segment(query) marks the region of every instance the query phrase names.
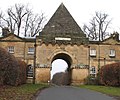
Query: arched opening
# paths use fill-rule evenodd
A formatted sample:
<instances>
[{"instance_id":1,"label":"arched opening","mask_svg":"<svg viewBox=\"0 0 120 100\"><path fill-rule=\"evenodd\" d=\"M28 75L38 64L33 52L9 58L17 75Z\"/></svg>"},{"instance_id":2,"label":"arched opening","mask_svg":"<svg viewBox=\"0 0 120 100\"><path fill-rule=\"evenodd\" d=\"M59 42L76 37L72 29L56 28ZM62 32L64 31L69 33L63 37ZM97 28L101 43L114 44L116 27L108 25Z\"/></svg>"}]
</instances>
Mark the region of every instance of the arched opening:
<instances>
[{"instance_id":1,"label":"arched opening","mask_svg":"<svg viewBox=\"0 0 120 100\"><path fill-rule=\"evenodd\" d=\"M66 61L62 59L57 59L53 61L52 64L51 77L52 80L54 74L61 72L66 72L66 71L68 67L68 65Z\"/></svg>"},{"instance_id":2,"label":"arched opening","mask_svg":"<svg viewBox=\"0 0 120 100\"><path fill-rule=\"evenodd\" d=\"M63 53L58 53L60 54L55 55L52 60L51 65L52 63L51 77L52 84L53 83L59 85L70 85L71 81L71 72L70 68L71 68L72 61L71 57L67 54Z\"/></svg>"},{"instance_id":3,"label":"arched opening","mask_svg":"<svg viewBox=\"0 0 120 100\"><path fill-rule=\"evenodd\" d=\"M27 73L27 78L33 78L33 67L30 63L28 66L27 64L27 70L26 75Z\"/></svg>"}]
</instances>

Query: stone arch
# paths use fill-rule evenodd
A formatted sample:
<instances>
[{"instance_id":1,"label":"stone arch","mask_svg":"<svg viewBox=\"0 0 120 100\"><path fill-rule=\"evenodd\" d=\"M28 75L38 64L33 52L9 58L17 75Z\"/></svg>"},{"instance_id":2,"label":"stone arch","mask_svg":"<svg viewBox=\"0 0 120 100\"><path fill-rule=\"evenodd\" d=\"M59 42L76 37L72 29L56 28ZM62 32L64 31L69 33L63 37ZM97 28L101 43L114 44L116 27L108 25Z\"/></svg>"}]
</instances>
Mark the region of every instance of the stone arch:
<instances>
[{"instance_id":1,"label":"stone arch","mask_svg":"<svg viewBox=\"0 0 120 100\"><path fill-rule=\"evenodd\" d=\"M68 64L67 72L66 71L64 75L67 75L67 79L66 79L66 76L64 77L64 79L62 79L63 83L61 83L61 85L70 85L71 84L71 68L73 63L73 59L72 59L72 56L69 53L66 53L66 52L58 52L56 53L51 57L51 65L53 61L57 60L57 59L63 59L64 61L66 61L67 64ZM61 82L61 80L60 81ZM61 78L60 78L61 79ZM64 81L63 81L64 80ZM66 83L67 82L67 83Z\"/></svg>"},{"instance_id":2,"label":"stone arch","mask_svg":"<svg viewBox=\"0 0 120 100\"><path fill-rule=\"evenodd\" d=\"M49 58L50 65L55 59L62 59L66 61L69 67L72 67L73 64L76 63L75 57L72 57L74 56L69 53L65 51L56 51L58 52L54 52Z\"/></svg>"},{"instance_id":3,"label":"stone arch","mask_svg":"<svg viewBox=\"0 0 120 100\"><path fill-rule=\"evenodd\" d=\"M62 59L66 61L68 65L68 67L71 67L72 63L72 58L67 54L63 53L59 53L57 54L52 58L51 63L55 60L58 59Z\"/></svg>"}]
</instances>

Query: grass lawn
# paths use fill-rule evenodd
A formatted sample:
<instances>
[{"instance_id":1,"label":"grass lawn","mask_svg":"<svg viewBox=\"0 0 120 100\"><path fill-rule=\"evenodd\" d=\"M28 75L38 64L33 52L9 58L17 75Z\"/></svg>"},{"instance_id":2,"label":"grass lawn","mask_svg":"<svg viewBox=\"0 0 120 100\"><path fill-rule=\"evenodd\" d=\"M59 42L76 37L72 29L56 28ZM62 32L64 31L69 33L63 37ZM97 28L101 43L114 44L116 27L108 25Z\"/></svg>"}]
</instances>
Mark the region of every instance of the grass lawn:
<instances>
[{"instance_id":1,"label":"grass lawn","mask_svg":"<svg viewBox=\"0 0 120 100\"><path fill-rule=\"evenodd\" d=\"M113 96L120 96L120 87L111 87L103 86L89 85L82 85L79 87L84 88L85 88L97 91L103 93Z\"/></svg>"},{"instance_id":2,"label":"grass lawn","mask_svg":"<svg viewBox=\"0 0 120 100\"><path fill-rule=\"evenodd\" d=\"M17 86L18 87L8 86L0 87L0 100L31 100L31 99L35 94L38 90L48 87L50 87L46 84L23 84L25 85Z\"/></svg>"}]
</instances>

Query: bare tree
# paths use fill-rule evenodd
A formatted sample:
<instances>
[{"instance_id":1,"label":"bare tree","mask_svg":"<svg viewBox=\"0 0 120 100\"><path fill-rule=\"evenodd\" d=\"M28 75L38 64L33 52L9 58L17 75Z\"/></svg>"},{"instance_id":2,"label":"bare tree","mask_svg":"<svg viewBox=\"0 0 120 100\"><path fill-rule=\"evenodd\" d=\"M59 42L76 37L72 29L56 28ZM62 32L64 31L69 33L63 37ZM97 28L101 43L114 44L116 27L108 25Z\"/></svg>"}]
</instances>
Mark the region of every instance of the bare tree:
<instances>
[{"instance_id":1,"label":"bare tree","mask_svg":"<svg viewBox=\"0 0 120 100\"><path fill-rule=\"evenodd\" d=\"M17 31L19 37L21 25L22 24L22 20L27 13L29 13L25 10L25 6L24 5L16 4L15 5L15 10L14 12L13 7L9 8L8 9L8 13L10 17L14 20L17 25Z\"/></svg>"},{"instance_id":2,"label":"bare tree","mask_svg":"<svg viewBox=\"0 0 120 100\"><path fill-rule=\"evenodd\" d=\"M29 10L27 10L28 12L25 19L24 20L25 24L24 31L24 35L26 38L27 34L28 30L29 30L30 20L32 14L31 10L27 9Z\"/></svg>"},{"instance_id":3,"label":"bare tree","mask_svg":"<svg viewBox=\"0 0 120 100\"><path fill-rule=\"evenodd\" d=\"M3 20L5 20L4 17L2 10L0 13L0 26L1 28L5 27L3 23Z\"/></svg>"},{"instance_id":4,"label":"bare tree","mask_svg":"<svg viewBox=\"0 0 120 100\"><path fill-rule=\"evenodd\" d=\"M41 31L43 27L41 26L44 24L41 24L45 21L45 17L43 13L40 15L37 14L33 16L30 20L29 24L31 36L34 37L37 33Z\"/></svg>"},{"instance_id":5,"label":"bare tree","mask_svg":"<svg viewBox=\"0 0 120 100\"><path fill-rule=\"evenodd\" d=\"M10 11L7 11L8 17L9 18L5 21L8 23L8 27L11 33L14 33L15 32L16 22L17 21L13 20L9 12Z\"/></svg>"},{"instance_id":6,"label":"bare tree","mask_svg":"<svg viewBox=\"0 0 120 100\"><path fill-rule=\"evenodd\" d=\"M8 28L12 34L13 32L14 34L15 28L15 24L16 24L9 14L7 11L7 13L8 17L5 16L1 10L0 17L0 26L3 30L3 28Z\"/></svg>"},{"instance_id":7,"label":"bare tree","mask_svg":"<svg viewBox=\"0 0 120 100\"><path fill-rule=\"evenodd\" d=\"M109 35L109 33L107 31L109 25L111 21L112 20L108 20L108 14L97 12L95 13L95 17L93 17L89 24L91 25L87 26L89 25L84 25L83 28L84 31L88 36L91 40L97 40L101 41L105 39L105 37Z\"/></svg>"},{"instance_id":8,"label":"bare tree","mask_svg":"<svg viewBox=\"0 0 120 100\"><path fill-rule=\"evenodd\" d=\"M45 19L43 12L41 15L37 14L35 14L32 12L33 11L29 9L28 6L27 6L20 4L15 4L15 6L13 6L9 8L8 8L6 16L1 12L0 15L0 26L1 28L8 27L11 33L13 33L17 32L17 33L19 37L21 32L24 33L25 38L26 37L28 33L29 34L31 35L29 36L34 36L41 31L43 23L44 23Z\"/></svg>"}]
</instances>

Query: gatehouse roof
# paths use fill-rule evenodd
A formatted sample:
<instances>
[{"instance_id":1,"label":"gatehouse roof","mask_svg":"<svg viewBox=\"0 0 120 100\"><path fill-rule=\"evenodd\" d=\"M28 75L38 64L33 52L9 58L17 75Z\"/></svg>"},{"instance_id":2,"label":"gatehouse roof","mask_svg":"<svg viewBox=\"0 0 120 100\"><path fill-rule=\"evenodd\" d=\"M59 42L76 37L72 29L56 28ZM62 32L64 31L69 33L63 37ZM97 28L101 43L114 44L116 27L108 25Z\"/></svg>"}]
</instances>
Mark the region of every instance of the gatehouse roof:
<instances>
[{"instance_id":1,"label":"gatehouse roof","mask_svg":"<svg viewBox=\"0 0 120 100\"><path fill-rule=\"evenodd\" d=\"M64 37L64 42L66 37L69 38L67 37L71 38L72 43L74 40L78 42L83 41L81 40L86 41L85 38L86 40L86 36L79 26L74 19L70 13L64 5L62 2L61 4L53 15L43 29L40 35L40 39L41 37L43 41L54 41L55 37Z\"/></svg>"},{"instance_id":2,"label":"gatehouse roof","mask_svg":"<svg viewBox=\"0 0 120 100\"><path fill-rule=\"evenodd\" d=\"M50 32L50 34L54 33L59 34L60 33L65 34L63 33L79 34L83 35L84 34L80 27L79 26L71 15L67 9L64 5L63 2L58 8L49 21L44 28L42 32L45 33L49 34Z\"/></svg>"}]
</instances>

